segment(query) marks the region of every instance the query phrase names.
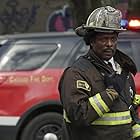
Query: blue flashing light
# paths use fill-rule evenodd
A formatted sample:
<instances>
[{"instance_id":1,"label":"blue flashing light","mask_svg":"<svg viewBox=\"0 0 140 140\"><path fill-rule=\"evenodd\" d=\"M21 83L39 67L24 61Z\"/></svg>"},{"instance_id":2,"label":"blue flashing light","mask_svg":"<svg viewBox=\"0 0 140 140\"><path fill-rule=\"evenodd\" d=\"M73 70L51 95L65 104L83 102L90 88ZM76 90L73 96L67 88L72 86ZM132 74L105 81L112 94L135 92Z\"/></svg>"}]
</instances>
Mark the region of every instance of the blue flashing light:
<instances>
[{"instance_id":1,"label":"blue flashing light","mask_svg":"<svg viewBox=\"0 0 140 140\"><path fill-rule=\"evenodd\" d=\"M121 27L126 28L127 28L128 24L128 20L124 19L122 19L121 22Z\"/></svg>"}]
</instances>

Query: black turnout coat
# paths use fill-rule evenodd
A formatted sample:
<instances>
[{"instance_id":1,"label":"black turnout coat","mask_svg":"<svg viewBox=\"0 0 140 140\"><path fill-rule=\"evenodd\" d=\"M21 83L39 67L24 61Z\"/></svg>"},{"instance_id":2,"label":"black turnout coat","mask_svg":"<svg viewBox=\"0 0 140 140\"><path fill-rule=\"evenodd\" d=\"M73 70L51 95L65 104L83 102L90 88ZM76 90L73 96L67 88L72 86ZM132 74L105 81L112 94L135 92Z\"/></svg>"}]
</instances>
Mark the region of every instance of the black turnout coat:
<instances>
[{"instance_id":1,"label":"black turnout coat","mask_svg":"<svg viewBox=\"0 0 140 140\"><path fill-rule=\"evenodd\" d=\"M90 97L94 97L98 93L99 93L104 102L109 108L109 112L119 112L128 111L133 99L135 92L135 87L134 82L132 76L136 74L136 67L133 61L125 54L118 50L116 52L114 59L122 68L122 74L121 72L122 78L120 79L116 79L116 82L120 83L123 87L123 91L117 100L112 101L106 93L106 86L104 82L104 77L106 73L112 73L113 69L108 66L102 60L98 58L92 50L90 50L86 55L81 57L70 67L65 70L61 78L59 85L59 89L61 101L66 115L69 121L64 120L64 126L68 133L69 140L133 140L133 135L132 128L133 120L132 123L117 125L92 125L92 122L100 118L95 109L90 103L89 100ZM64 140L68 139L64 136ZM130 92L130 88L132 89Z\"/></svg>"}]
</instances>

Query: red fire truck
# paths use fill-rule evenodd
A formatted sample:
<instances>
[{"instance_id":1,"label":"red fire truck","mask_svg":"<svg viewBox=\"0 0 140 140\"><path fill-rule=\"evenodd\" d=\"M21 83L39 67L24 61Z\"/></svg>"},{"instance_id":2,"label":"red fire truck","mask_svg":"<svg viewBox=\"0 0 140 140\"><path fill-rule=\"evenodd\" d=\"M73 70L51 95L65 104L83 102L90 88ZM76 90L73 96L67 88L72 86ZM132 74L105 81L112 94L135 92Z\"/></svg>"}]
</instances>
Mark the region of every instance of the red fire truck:
<instances>
[{"instance_id":1,"label":"red fire truck","mask_svg":"<svg viewBox=\"0 0 140 140\"><path fill-rule=\"evenodd\" d=\"M81 55L87 52L88 48L83 41L83 39L77 36L72 32L66 32L62 33L40 33L28 34L6 35L0 37L0 140L43 140L47 133L51 133L55 134L59 140L61 138L62 126L62 107L59 99L58 86L58 82L63 71L66 67L72 64L74 60L78 58L80 54ZM122 33L119 37L118 48L120 49L130 56L135 62L138 68L138 71L140 71L140 63L139 59L140 49L139 45L140 43L140 34L133 32ZM137 90L140 94L140 73L138 73L135 78Z\"/></svg>"}]
</instances>

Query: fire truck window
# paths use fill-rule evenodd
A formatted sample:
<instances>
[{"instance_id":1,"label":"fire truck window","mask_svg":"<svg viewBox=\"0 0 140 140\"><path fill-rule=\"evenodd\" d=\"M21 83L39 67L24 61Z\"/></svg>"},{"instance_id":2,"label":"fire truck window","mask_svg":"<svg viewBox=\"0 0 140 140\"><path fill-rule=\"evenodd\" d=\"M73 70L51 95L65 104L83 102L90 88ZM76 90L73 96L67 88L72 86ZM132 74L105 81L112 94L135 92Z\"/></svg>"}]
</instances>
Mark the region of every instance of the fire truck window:
<instances>
[{"instance_id":1,"label":"fire truck window","mask_svg":"<svg viewBox=\"0 0 140 140\"><path fill-rule=\"evenodd\" d=\"M118 49L119 49L123 52L129 56L134 60L134 56L133 51L131 44L131 42L127 41L121 41L123 42L118 42Z\"/></svg>"},{"instance_id":2,"label":"fire truck window","mask_svg":"<svg viewBox=\"0 0 140 140\"><path fill-rule=\"evenodd\" d=\"M57 47L58 46L49 44L49 45L45 44L35 45L25 44L27 45L16 45L5 54L3 58L0 61L0 71L15 71L34 70L40 68L43 64L47 62L47 61L53 54L57 49ZM47 45L47 47L45 46Z\"/></svg>"},{"instance_id":3,"label":"fire truck window","mask_svg":"<svg viewBox=\"0 0 140 140\"><path fill-rule=\"evenodd\" d=\"M118 43L118 48L126 54L132 58L132 59L135 63L137 67L138 71L140 71L140 63L139 58L140 50L140 46L139 48L140 41L123 41Z\"/></svg>"}]
</instances>

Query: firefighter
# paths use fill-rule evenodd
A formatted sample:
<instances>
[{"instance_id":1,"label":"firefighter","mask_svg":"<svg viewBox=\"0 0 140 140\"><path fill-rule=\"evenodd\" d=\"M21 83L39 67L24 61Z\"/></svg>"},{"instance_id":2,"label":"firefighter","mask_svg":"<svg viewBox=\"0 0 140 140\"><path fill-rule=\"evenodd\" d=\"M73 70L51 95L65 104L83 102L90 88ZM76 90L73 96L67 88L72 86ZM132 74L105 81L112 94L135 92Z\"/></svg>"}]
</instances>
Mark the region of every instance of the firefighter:
<instances>
[{"instance_id":1,"label":"firefighter","mask_svg":"<svg viewBox=\"0 0 140 140\"><path fill-rule=\"evenodd\" d=\"M137 117L136 109L140 102L139 96L136 93L135 86L133 78L137 71L135 63L133 62L131 58L119 50L117 48L117 41L119 33L126 30L121 28L120 23L122 15L120 11L110 6L96 8L89 16L87 20L86 24L76 28L75 32L80 36L82 36L86 44L91 46L87 54L78 58L72 65L65 70L62 76L59 84L59 88L60 96L64 111L64 119L65 127L67 131L69 140L134 140L139 139L140 133L140 125L139 121ZM63 137L64 140L68 139L64 135Z\"/></svg>"}]
</instances>

